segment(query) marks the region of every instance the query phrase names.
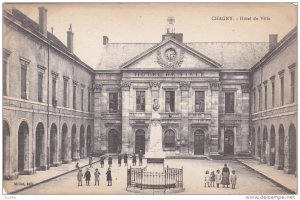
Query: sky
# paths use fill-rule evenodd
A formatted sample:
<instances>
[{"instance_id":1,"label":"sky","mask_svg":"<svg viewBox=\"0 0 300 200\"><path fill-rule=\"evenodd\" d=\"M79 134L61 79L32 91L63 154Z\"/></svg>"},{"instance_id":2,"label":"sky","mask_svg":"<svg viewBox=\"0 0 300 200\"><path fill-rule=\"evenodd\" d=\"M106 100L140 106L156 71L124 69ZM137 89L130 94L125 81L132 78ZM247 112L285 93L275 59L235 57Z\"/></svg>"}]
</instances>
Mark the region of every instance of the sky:
<instances>
[{"instance_id":1,"label":"sky","mask_svg":"<svg viewBox=\"0 0 300 200\"><path fill-rule=\"evenodd\" d=\"M48 32L54 27L54 33L65 45L67 40L67 31L71 23L74 34L74 53L83 61L93 68L97 66L102 50L102 37L106 35L111 43L160 43L162 35L166 33L167 22L166 20L169 15L175 17L175 32L183 34L183 42L268 42L268 34L278 34L279 40L297 25L297 7L291 3L91 3L87 4L81 3L74 3L44 4L36 3L34 4L10 4L4 6L12 6L18 9L32 19L38 22L38 7L44 5L48 11ZM224 16L233 20L215 20ZM251 17L251 20L241 20L241 17ZM269 18L269 20L262 20L261 17ZM259 20L253 20L256 16Z\"/></svg>"}]
</instances>

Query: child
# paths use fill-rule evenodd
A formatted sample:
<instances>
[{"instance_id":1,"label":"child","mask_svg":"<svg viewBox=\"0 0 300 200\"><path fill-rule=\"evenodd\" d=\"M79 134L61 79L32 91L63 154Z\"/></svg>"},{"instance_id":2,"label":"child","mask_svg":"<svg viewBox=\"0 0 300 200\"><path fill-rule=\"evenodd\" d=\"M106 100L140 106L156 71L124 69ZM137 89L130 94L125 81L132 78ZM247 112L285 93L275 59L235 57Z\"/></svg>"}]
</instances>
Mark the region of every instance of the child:
<instances>
[{"instance_id":1,"label":"child","mask_svg":"<svg viewBox=\"0 0 300 200\"><path fill-rule=\"evenodd\" d=\"M106 171L108 185L106 186L112 186L112 177L110 168L108 168L107 173Z\"/></svg>"},{"instance_id":2,"label":"child","mask_svg":"<svg viewBox=\"0 0 300 200\"><path fill-rule=\"evenodd\" d=\"M113 157L109 156L108 161L109 168L111 168L112 164L112 158Z\"/></svg>"},{"instance_id":3,"label":"child","mask_svg":"<svg viewBox=\"0 0 300 200\"><path fill-rule=\"evenodd\" d=\"M90 179L91 175L89 169L87 168L85 173L84 176L84 177L86 181L86 186L89 186Z\"/></svg>"},{"instance_id":4,"label":"child","mask_svg":"<svg viewBox=\"0 0 300 200\"><path fill-rule=\"evenodd\" d=\"M89 158L89 162L90 168L93 168L92 163L93 159L91 155Z\"/></svg>"},{"instance_id":5,"label":"child","mask_svg":"<svg viewBox=\"0 0 300 200\"><path fill-rule=\"evenodd\" d=\"M99 187L99 181L100 173L96 167L96 169L94 174L95 178L95 185L93 186L96 186L97 182Z\"/></svg>"},{"instance_id":6,"label":"child","mask_svg":"<svg viewBox=\"0 0 300 200\"><path fill-rule=\"evenodd\" d=\"M128 166L127 162L128 160L128 156L125 152L124 158L124 162L125 166Z\"/></svg>"},{"instance_id":7,"label":"child","mask_svg":"<svg viewBox=\"0 0 300 200\"><path fill-rule=\"evenodd\" d=\"M215 180L217 187L218 188L219 188L219 184L221 184L222 176L220 173L220 170L217 170L215 176Z\"/></svg>"},{"instance_id":8,"label":"child","mask_svg":"<svg viewBox=\"0 0 300 200\"><path fill-rule=\"evenodd\" d=\"M136 155L134 153L132 159L133 166L137 165L136 164Z\"/></svg>"},{"instance_id":9,"label":"child","mask_svg":"<svg viewBox=\"0 0 300 200\"><path fill-rule=\"evenodd\" d=\"M104 166L104 161L105 157L102 156L100 159L100 164L102 169Z\"/></svg>"},{"instance_id":10,"label":"child","mask_svg":"<svg viewBox=\"0 0 300 200\"><path fill-rule=\"evenodd\" d=\"M235 174L235 170L232 170L232 175L231 173L230 180L232 185L232 189L235 189L235 187L237 179L237 175Z\"/></svg>"},{"instance_id":11,"label":"child","mask_svg":"<svg viewBox=\"0 0 300 200\"><path fill-rule=\"evenodd\" d=\"M210 186L213 187L214 187L215 177L214 171L212 171L210 175Z\"/></svg>"},{"instance_id":12,"label":"child","mask_svg":"<svg viewBox=\"0 0 300 200\"><path fill-rule=\"evenodd\" d=\"M77 177L78 182L78 186L82 186L82 179L83 175L82 170L78 170Z\"/></svg>"},{"instance_id":13,"label":"child","mask_svg":"<svg viewBox=\"0 0 300 200\"><path fill-rule=\"evenodd\" d=\"M120 168L121 165L122 157L120 153L118 156L118 165Z\"/></svg>"},{"instance_id":14,"label":"child","mask_svg":"<svg viewBox=\"0 0 300 200\"><path fill-rule=\"evenodd\" d=\"M205 188L207 184L207 187L211 187L209 185L210 176L209 173L208 169L205 173Z\"/></svg>"},{"instance_id":15,"label":"child","mask_svg":"<svg viewBox=\"0 0 300 200\"><path fill-rule=\"evenodd\" d=\"M75 166L76 169L79 170L79 163L77 162Z\"/></svg>"}]
</instances>

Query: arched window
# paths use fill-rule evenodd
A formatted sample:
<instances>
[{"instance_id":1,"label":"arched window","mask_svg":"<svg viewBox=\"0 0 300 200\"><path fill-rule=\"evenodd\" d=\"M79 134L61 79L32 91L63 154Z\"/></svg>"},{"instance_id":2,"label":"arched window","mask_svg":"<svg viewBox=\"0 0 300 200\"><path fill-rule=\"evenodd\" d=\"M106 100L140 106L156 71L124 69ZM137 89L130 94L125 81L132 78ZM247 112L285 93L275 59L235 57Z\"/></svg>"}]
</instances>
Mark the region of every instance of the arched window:
<instances>
[{"instance_id":1,"label":"arched window","mask_svg":"<svg viewBox=\"0 0 300 200\"><path fill-rule=\"evenodd\" d=\"M164 140L165 148L175 148L175 132L173 130L169 129L165 132L165 135Z\"/></svg>"}]
</instances>

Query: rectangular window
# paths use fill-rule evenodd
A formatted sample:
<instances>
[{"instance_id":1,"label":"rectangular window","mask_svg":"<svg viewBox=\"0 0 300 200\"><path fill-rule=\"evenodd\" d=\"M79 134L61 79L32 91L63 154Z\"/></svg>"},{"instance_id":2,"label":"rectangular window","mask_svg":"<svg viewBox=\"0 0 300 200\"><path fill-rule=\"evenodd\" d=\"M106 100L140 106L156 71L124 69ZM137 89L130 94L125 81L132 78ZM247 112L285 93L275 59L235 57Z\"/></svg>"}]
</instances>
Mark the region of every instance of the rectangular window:
<instances>
[{"instance_id":1,"label":"rectangular window","mask_svg":"<svg viewBox=\"0 0 300 200\"><path fill-rule=\"evenodd\" d=\"M262 104L261 99L262 95L261 97L261 86L259 86L258 92L258 96L259 100L258 98L259 102L258 101L259 105L259 111L261 111L262 110L261 105Z\"/></svg>"},{"instance_id":2,"label":"rectangular window","mask_svg":"<svg viewBox=\"0 0 300 200\"><path fill-rule=\"evenodd\" d=\"M89 88L88 91L88 112L92 111L91 110L91 101L90 103L91 99L91 93Z\"/></svg>"},{"instance_id":3,"label":"rectangular window","mask_svg":"<svg viewBox=\"0 0 300 200\"><path fill-rule=\"evenodd\" d=\"M294 103L295 101L295 71L292 71L291 74L291 103Z\"/></svg>"},{"instance_id":4,"label":"rectangular window","mask_svg":"<svg viewBox=\"0 0 300 200\"><path fill-rule=\"evenodd\" d=\"M165 102L165 111L168 112L175 112L175 91L166 91Z\"/></svg>"},{"instance_id":5,"label":"rectangular window","mask_svg":"<svg viewBox=\"0 0 300 200\"><path fill-rule=\"evenodd\" d=\"M281 105L284 105L284 77L282 77L280 78L281 86L281 93L280 97L281 101Z\"/></svg>"},{"instance_id":6,"label":"rectangular window","mask_svg":"<svg viewBox=\"0 0 300 200\"><path fill-rule=\"evenodd\" d=\"M63 95L63 106L66 107L67 107L67 91L68 87L67 89L68 85L68 81L66 80L64 80L64 84Z\"/></svg>"},{"instance_id":7,"label":"rectangular window","mask_svg":"<svg viewBox=\"0 0 300 200\"><path fill-rule=\"evenodd\" d=\"M56 78L52 79L52 103L55 107L57 105L56 92L56 79L54 79Z\"/></svg>"},{"instance_id":8,"label":"rectangular window","mask_svg":"<svg viewBox=\"0 0 300 200\"><path fill-rule=\"evenodd\" d=\"M136 91L136 111L141 112L145 112L145 91Z\"/></svg>"},{"instance_id":9,"label":"rectangular window","mask_svg":"<svg viewBox=\"0 0 300 200\"><path fill-rule=\"evenodd\" d=\"M226 92L225 95L225 113L234 113L234 92Z\"/></svg>"},{"instance_id":10,"label":"rectangular window","mask_svg":"<svg viewBox=\"0 0 300 200\"><path fill-rule=\"evenodd\" d=\"M21 65L21 98L23 99L27 99L27 66L23 65Z\"/></svg>"},{"instance_id":11,"label":"rectangular window","mask_svg":"<svg viewBox=\"0 0 300 200\"><path fill-rule=\"evenodd\" d=\"M74 85L73 88L73 109L76 109L76 85Z\"/></svg>"},{"instance_id":12,"label":"rectangular window","mask_svg":"<svg viewBox=\"0 0 300 200\"><path fill-rule=\"evenodd\" d=\"M39 72L38 73L38 102L43 102L43 73Z\"/></svg>"},{"instance_id":13,"label":"rectangular window","mask_svg":"<svg viewBox=\"0 0 300 200\"><path fill-rule=\"evenodd\" d=\"M2 71L3 75L3 95L6 96L7 94L7 61L3 60L3 73Z\"/></svg>"},{"instance_id":14,"label":"rectangular window","mask_svg":"<svg viewBox=\"0 0 300 200\"><path fill-rule=\"evenodd\" d=\"M83 101L84 93L84 89L82 87L81 92L81 109L83 112Z\"/></svg>"},{"instance_id":15,"label":"rectangular window","mask_svg":"<svg viewBox=\"0 0 300 200\"><path fill-rule=\"evenodd\" d=\"M275 103L275 83L276 82L272 81L272 107L274 107Z\"/></svg>"},{"instance_id":16,"label":"rectangular window","mask_svg":"<svg viewBox=\"0 0 300 200\"><path fill-rule=\"evenodd\" d=\"M118 93L109 93L109 113L117 113L118 111Z\"/></svg>"},{"instance_id":17,"label":"rectangular window","mask_svg":"<svg viewBox=\"0 0 300 200\"><path fill-rule=\"evenodd\" d=\"M264 98L265 102L265 106L264 104L265 107L265 110L267 110L267 85L263 86L265 87L265 100Z\"/></svg>"},{"instance_id":18,"label":"rectangular window","mask_svg":"<svg viewBox=\"0 0 300 200\"><path fill-rule=\"evenodd\" d=\"M204 112L205 108L205 92L203 91L196 91L195 94L195 112Z\"/></svg>"}]
</instances>

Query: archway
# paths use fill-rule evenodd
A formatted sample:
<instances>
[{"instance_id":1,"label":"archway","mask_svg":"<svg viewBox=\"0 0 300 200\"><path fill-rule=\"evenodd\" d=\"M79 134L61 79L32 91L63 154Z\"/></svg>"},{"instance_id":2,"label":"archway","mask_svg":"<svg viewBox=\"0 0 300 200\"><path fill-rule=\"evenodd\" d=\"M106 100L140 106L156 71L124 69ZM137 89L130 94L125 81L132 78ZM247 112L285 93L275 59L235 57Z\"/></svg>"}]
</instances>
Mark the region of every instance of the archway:
<instances>
[{"instance_id":1,"label":"archway","mask_svg":"<svg viewBox=\"0 0 300 200\"><path fill-rule=\"evenodd\" d=\"M275 163L276 149L276 142L275 129L273 125L271 126L270 135L270 164L272 167Z\"/></svg>"},{"instance_id":2,"label":"archway","mask_svg":"<svg viewBox=\"0 0 300 200\"><path fill-rule=\"evenodd\" d=\"M205 134L203 130L199 129L194 132L194 155L204 155L204 150L205 138Z\"/></svg>"},{"instance_id":3,"label":"archway","mask_svg":"<svg viewBox=\"0 0 300 200\"><path fill-rule=\"evenodd\" d=\"M24 121L20 124L18 132L18 170L19 174L20 174L24 173L24 169L28 168L29 154L29 128L26 122Z\"/></svg>"},{"instance_id":4,"label":"archway","mask_svg":"<svg viewBox=\"0 0 300 200\"><path fill-rule=\"evenodd\" d=\"M8 179L10 174L10 131L9 126L7 122L3 120L3 177L4 179Z\"/></svg>"},{"instance_id":5,"label":"archway","mask_svg":"<svg viewBox=\"0 0 300 200\"><path fill-rule=\"evenodd\" d=\"M297 161L297 149L296 144L297 146L296 130L294 124L291 124L289 127L289 149L288 147L289 152L288 157L289 155L289 173L294 173L296 169Z\"/></svg>"},{"instance_id":6,"label":"archway","mask_svg":"<svg viewBox=\"0 0 300 200\"><path fill-rule=\"evenodd\" d=\"M255 156L256 144L256 139L255 128L252 129L251 145L251 152L253 156Z\"/></svg>"},{"instance_id":7,"label":"archway","mask_svg":"<svg viewBox=\"0 0 300 200\"><path fill-rule=\"evenodd\" d=\"M91 130L90 126L88 126L87 131L87 141L86 139L87 143L87 155L90 155L91 151L91 143L92 139Z\"/></svg>"},{"instance_id":8,"label":"archway","mask_svg":"<svg viewBox=\"0 0 300 200\"><path fill-rule=\"evenodd\" d=\"M171 129L169 129L165 131L164 138L164 145L166 149L175 149L175 132Z\"/></svg>"},{"instance_id":9,"label":"archway","mask_svg":"<svg viewBox=\"0 0 300 200\"><path fill-rule=\"evenodd\" d=\"M285 158L284 151L285 137L284 128L282 124L280 124L278 134L279 132L279 150L278 148L279 158L278 169L283 169L284 167L284 162Z\"/></svg>"},{"instance_id":10,"label":"archway","mask_svg":"<svg viewBox=\"0 0 300 200\"><path fill-rule=\"evenodd\" d=\"M66 124L63 124L62 129L61 145L61 156L62 162L66 162L68 158L68 149L69 145L68 140L68 129Z\"/></svg>"},{"instance_id":11,"label":"archway","mask_svg":"<svg viewBox=\"0 0 300 200\"><path fill-rule=\"evenodd\" d=\"M76 130L76 126L75 123L72 127L71 140L71 155L73 160L76 159L77 155L76 157L77 145L77 138L76 140L77 136Z\"/></svg>"},{"instance_id":12,"label":"archway","mask_svg":"<svg viewBox=\"0 0 300 200\"><path fill-rule=\"evenodd\" d=\"M121 134L119 134L119 132L114 129L111 129L108 134L108 153L120 153L122 149L121 145L122 143L121 138Z\"/></svg>"},{"instance_id":13,"label":"archway","mask_svg":"<svg viewBox=\"0 0 300 200\"><path fill-rule=\"evenodd\" d=\"M136 131L135 136L135 153L139 153L140 151L141 149L143 154L145 153L145 134L144 130L140 129Z\"/></svg>"},{"instance_id":14,"label":"archway","mask_svg":"<svg viewBox=\"0 0 300 200\"><path fill-rule=\"evenodd\" d=\"M260 131L260 127L258 127L257 136L257 141L256 146L257 144L257 156L261 158L261 140Z\"/></svg>"},{"instance_id":15,"label":"archway","mask_svg":"<svg viewBox=\"0 0 300 200\"><path fill-rule=\"evenodd\" d=\"M230 155L234 154L234 132L231 130L226 130L224 134L224 154L230 154Z\"/></svg>"},{"instance_id":16,"label":"archway","mask_svg":"<svg viewBox=\"0 0 300 200\"><path fill-rule=\"evenodd\" d=\"M54 122L51 126L50 131L50 165L54 165L54 164L57 160L57 127L55 123Z\"/></svg>"},{"instance_id":17,"label":"archway","mask_svg":"<svg viewBox=\"0 0 300 200\"><path fill-rule=\"evenodd\" d=\"M38 170L43 166L45 165L45 152L44 154L45 146L45 140L44 138L45 132L43 123L39 122L36 128L36 133L35 150L35 157L36 169Z\"/></svg>"},{"instance_id":18,"label":"archway","mask_svg":"<svg viewBox=\"0 0 300 200\"><path fill-rule=\"evenodd\" d=\"M80 128L80 158L84 158L85 148L85 141L84 132L84 128L83 124Z\"/></svg>"},{"instance_id":19,"label":"archway","mask_svg":"<svg viewBox=\"0 0 300 200\"><path fill-rule=\"evenodd\" d=\"M267 128L265 125L263 132L263 139L262 152L263 150L262 154L263 153L262 157L264 162L266 162L267 154L267 149L268 135Z\"/></svg>"}]
</instances>

